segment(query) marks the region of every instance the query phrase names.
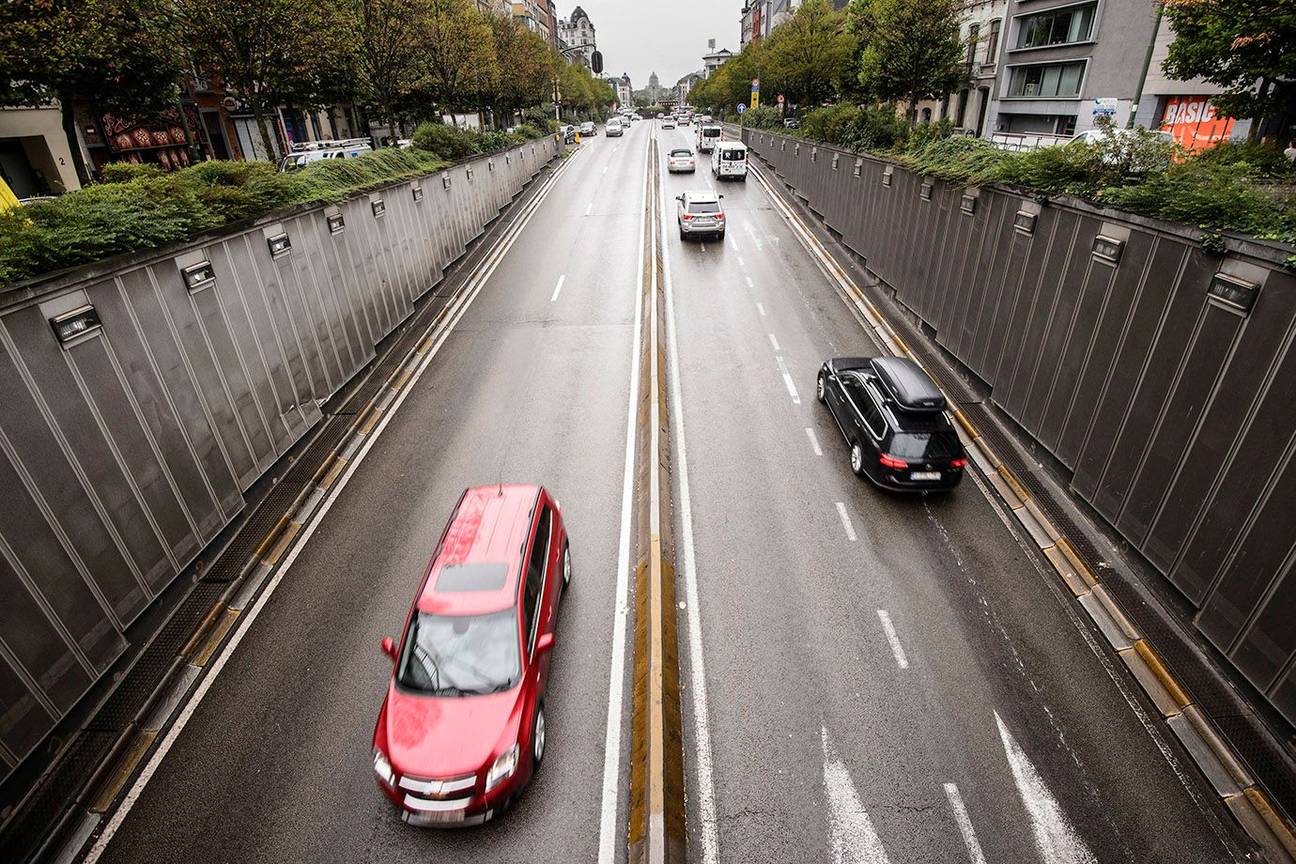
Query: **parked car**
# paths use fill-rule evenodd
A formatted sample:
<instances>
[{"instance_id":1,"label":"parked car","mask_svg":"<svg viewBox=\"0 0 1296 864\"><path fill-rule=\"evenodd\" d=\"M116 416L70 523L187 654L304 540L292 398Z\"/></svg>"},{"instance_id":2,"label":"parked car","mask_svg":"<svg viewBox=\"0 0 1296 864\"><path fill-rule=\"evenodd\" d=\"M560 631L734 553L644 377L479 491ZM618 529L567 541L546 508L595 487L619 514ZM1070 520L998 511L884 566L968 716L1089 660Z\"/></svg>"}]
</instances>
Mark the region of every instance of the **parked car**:
<instances>
[{"instance_id":1,"label":"parked car","mask_svg":"<svg viewBox=\"0 0 1296 864\"><path fill-rule=\"evenodd\" d=\"M737 141L718 141L713 147L711 166L713 175L718 179L732 178L746 182L748 170L748 150L744 143Z\"/></svg>"},{"instance_id":2,"label":"parked car","mask_svg":"<svg viewBox=\"0 0 1296 864\"><path fill-rule=\"evenodd\" d=\"M669 151L667 161L668 173L693 173L696 167L694 153L690 148L677 148Z\"/></svg>"},{"instance_id":3,"label":"parked car","mask_svg":"<svg viewBox=\"0 0 1296 864\"><path fill-rule=\"evenodd\" d=\"M605 123L605 134L609 137L621 137L624 133L624 128L620 119L612 118Z\"/></svg>"},{"instance_id":4,"label":"parked car","mask_svg":"<svg viewBox=\"0 0 1296 864\"><path fill-rule=\"evenodd\" d=\"M591 121L586 121L581 124L580 129L580 134L583 136L595 136L597 133L597 128L595 123Z\"/></svg>"},{"instance_id":5,"label":"parked car","mask_svg":"<svg viewBox=\"0 0 1296 864\"><path fill-rule=\"evenodd\" d=\"M793 117L788 117L784 119L783 124L784 128L793 129L797 129L801 128L801 122L799 118Z\"/></svg>"},{"instance_id":6,"label":"parked car","mask_svg":"<svg viewBox=\"0 0 1296 864\"><path fill-rule=\"evenodd\" d=\"M571 580L571 557L561 508L545 488L532 485L493 485L465 490L444 530L420 582L398 643L384 638L382 648L394 665L373 734L373 768L379 788L398 807L405 822L425 826L479 824L499 814L520 794L544 759L547 735L544 700L560 600Z\"/></svg>"},{"instance_id":7,"label":"parked car","mask_svg":"<svg viewBox=\"0 0 1296 864\"><path fill-rule=\"evenodd\" d=\"M290 152L281 159L279 170L285 172L299 170L314 162L326 159L341 159L354 158L373 151L369 139L359 138L342 140L327 140L295 144Z\"/></svg>"},{"instance_id":8,"label":"parked car","mask_svg":"<svg viewBox=\"0 0 1296 864\"><path fill-rule=\"evenodd\" d=\"M677 196L677 218L681 240L686 239L691 236L710 235L721 239L725 236L726 218L721 201L724 196L705 190L688 192Z\"/></svg>"},{"instance_id":9,"label":"parked car","mask_svg":"<svg viewBox=\"0 0 1296 864\"><path fill-rule=\"evenodd\" d=\"M937 386L922 368L906 357L847 357L828 360L819 370L815 392L820 403L825 404L850 447L850 466L856 475L867 478L880 487L896 490L947 490L959 485L967 458L957 434L946 413L947 402Z\"/></svg>"}]
</instances>

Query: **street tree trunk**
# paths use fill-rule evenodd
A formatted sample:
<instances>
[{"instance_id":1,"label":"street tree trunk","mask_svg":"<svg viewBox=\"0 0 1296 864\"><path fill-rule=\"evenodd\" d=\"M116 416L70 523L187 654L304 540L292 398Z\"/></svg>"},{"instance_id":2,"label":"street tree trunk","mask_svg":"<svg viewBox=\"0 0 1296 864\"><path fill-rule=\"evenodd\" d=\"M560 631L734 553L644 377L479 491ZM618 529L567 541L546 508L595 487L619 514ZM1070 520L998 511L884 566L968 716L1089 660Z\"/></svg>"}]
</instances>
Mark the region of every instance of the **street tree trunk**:
<instances>
[{"instance_id":1,"label":"street tree trunk","mask_svg":"<svg viewBox=\"0 0 1296 864\"><path fill-rule=\"evenodd\" d=\"M258 103L254 108L254 114L263 146L268 158L271 162L275 162L275 149L273 146L265 116L262 106Z\"/></svg>"},{"instance_id":2,"label":"street tree trunk","mask_svg":"<svg viewBox=\"0 0 1296 864\"><path fill-rule=\"evenodd\" d=\"M86 186L90 184L91 178L84 160L77 133L72 94L61 92L58 96L63 130L67 139L75 172L81 185Z\"/></svg>"}]
</instances>

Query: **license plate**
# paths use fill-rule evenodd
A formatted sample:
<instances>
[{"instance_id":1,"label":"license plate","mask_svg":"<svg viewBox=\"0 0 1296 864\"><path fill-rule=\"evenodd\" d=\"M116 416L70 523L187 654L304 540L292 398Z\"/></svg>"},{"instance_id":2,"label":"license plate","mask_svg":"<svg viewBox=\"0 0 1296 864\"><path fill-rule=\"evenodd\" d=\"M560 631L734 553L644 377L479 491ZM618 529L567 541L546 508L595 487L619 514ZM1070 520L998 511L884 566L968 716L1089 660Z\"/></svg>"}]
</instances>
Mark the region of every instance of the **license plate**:
<instances>
[{"instance_id":1,"label":"license plate","mask_svg":"<svg viewBox=\"0 0 1296 864\"><path fill-rule=\"evenodd\" d=\"M463 822L465 818L464 810L451 810L449 811L424 811L416 813L406 812L406 821L412 825L452 824Z\"/></svg>"},{"instance_id":2,"label":"license plate","mask_svg":"<svg viewBox=\"0 0 1296 864\"><path fill-rule=\"evenodd\" d=\"M930 481L939 480L941 477L941 472L937 471L923 472L916 471L911 473L911 479L917 481Z\"/></svg>"}]
</instances>

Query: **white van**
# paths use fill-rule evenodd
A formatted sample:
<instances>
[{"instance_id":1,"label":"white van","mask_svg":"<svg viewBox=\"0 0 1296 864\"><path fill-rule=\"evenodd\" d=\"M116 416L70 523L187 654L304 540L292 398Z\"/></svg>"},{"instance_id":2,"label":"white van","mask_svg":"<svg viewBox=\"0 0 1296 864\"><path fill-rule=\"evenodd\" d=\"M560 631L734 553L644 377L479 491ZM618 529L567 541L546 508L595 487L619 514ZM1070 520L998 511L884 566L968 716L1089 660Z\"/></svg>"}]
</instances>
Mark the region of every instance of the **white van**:
<instances>
[{"instance_id":1,"label":"white van","mask_svg":"<svg viewBox=\"0 0 1296 864\"><path fill-rule=\"evenodd\" d=\"M716 124L700 125L698 131L697 148L698 152L711 152L713 148L722 138L722 128Z\"/></svg>"},{"instance_id":2,"label":"white van","mask_svg":"<svg viewBox=\"0 0 1296 864\"><path fill-rule=\"evenodd\" d=\"M711 162L713 175L718 179L735 178L745 182L748 172L747 155L747 148L745 144L739 141L722 140L715 143L712 152Z\"/></svg>"},{"instance_id":3,"label":"white van","mask_svg":"<svg viewBox=\"0 0 1296 864\"><path fill-rule=\"evenodd\" d=\"M283 158L279 166L279 171L288 172L299 170L314 162L326 159L341 159L354 158L373 151L368 138L342 140L329 140L309 142L294 145L288 155Z\"/></svg>"}]
</instances>

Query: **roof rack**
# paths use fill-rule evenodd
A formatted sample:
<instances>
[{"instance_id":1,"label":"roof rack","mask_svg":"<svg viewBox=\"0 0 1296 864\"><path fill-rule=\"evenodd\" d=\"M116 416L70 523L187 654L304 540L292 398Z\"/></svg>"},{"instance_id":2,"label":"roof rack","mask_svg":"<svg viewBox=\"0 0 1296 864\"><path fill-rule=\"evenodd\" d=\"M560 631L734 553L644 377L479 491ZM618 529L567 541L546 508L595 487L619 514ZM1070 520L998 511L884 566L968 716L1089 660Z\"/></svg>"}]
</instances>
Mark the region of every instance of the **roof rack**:
<instances>
[{"instance_id":1,"label":"roof rack","mask_svg":"<svg viewBox=\"0 0 1296 864\"><path fill-rule=\"evenodd\" d=\"M871 360L873 370L890 395L902 409L914 412L937 412L945 410L947 406L945 397L925 371L911 359L899 357L878 357Z\"/></svg>"},{"instance_id":2,"label":"roof rack","mask_svg":"<svg viewBox=\"0 0 1296 864\"><path fill-rule=\"evenodd\" d=\"M362 145L370 147L370 138L353 138L352 139L322 140L295 143L290 147L291 152L307 152L330 149L344 149Z\"/></svg>"}]
</instances>

